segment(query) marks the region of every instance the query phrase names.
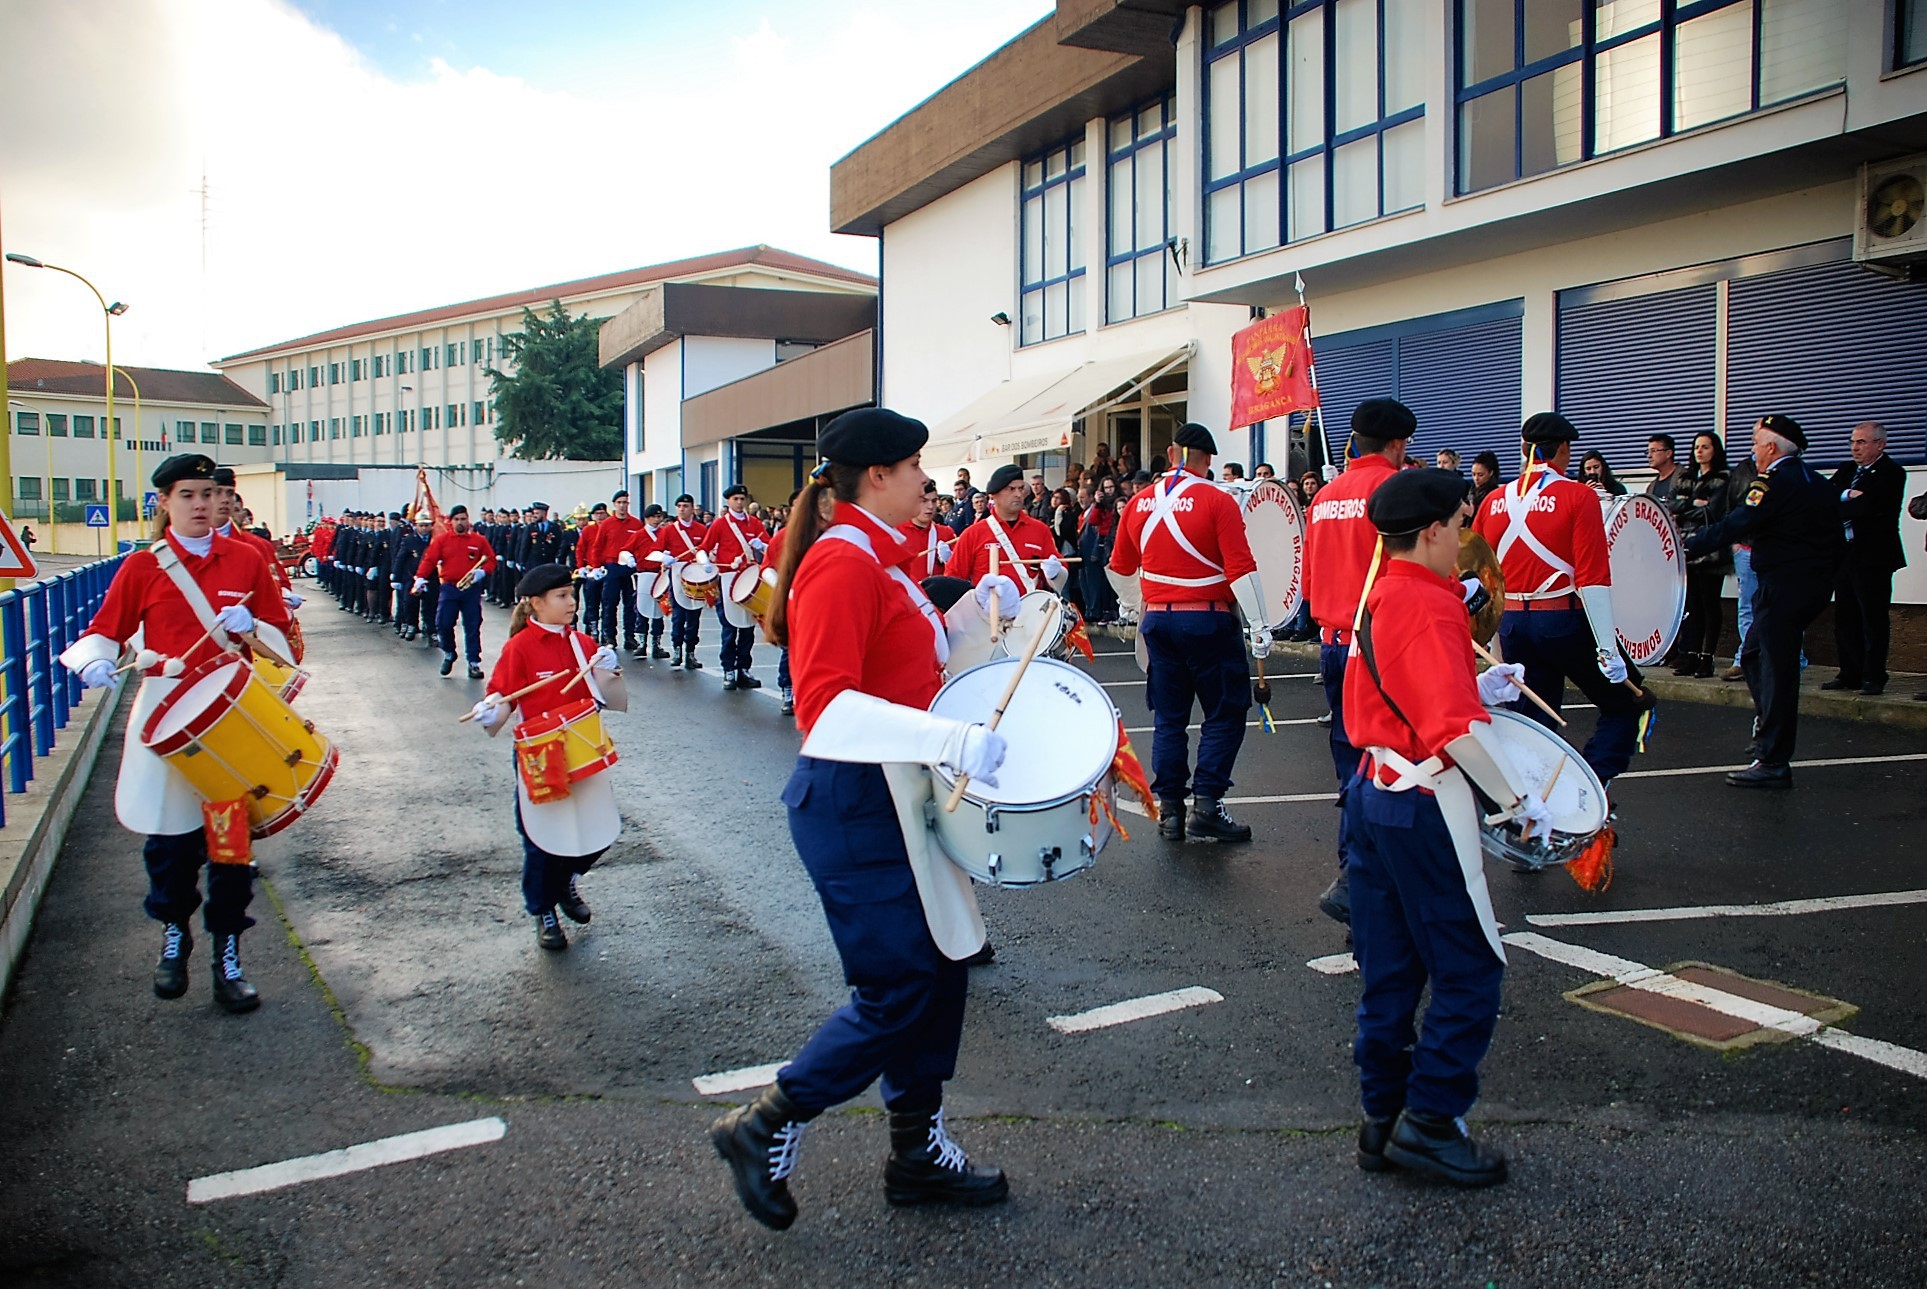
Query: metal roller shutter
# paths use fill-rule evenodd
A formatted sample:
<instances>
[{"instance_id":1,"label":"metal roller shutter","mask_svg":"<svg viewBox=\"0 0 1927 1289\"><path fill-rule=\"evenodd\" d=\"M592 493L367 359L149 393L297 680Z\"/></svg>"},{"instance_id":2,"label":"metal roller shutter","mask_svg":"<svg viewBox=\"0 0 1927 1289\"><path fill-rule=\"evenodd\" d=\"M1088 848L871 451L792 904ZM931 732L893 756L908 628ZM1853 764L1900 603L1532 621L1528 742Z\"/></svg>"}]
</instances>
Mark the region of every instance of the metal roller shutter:
<instances>
[{"instance_id":1,"label":"metal roller shutter","mask_svg":"<svg viewBox=\"0 0 1927 1289\"><path fill-rule=\"evenodd\" d=\"M1313 340L1322 416L1333 453L1342 461L1354 409L1365 399L1395 395L1395 343L1390 340L1357 345L1346 345L1342 336L1326 341Z\"/></svg>"},{"instance_id":2,"label":"metal roller shutter","mask_svg":"<svg viewBox=\"0 0 1927 1289\"><path fill-rule=\"evenodd\" d=\"M1685 460L1692 434L1716 428L1717 287L1705 284L1645 295L1579 303L1563 292L1558 307L1555 405L1582 431L1577 450L1599 449L1617 473L1646 467L1645 442L1652 434L1671 433L1678 441L1678 458Z\"/></svg>"},{"instance_id":3,"label":"metal roller shutter","mask_svg":"<svg viewBox=\"0 0 1927 1289\"><path fill-rule=\"evenodd\" d=\"M1771 411L1793 416L1808 433L1810 461L1823 468L1846 461L1852 425L1874 419L1888 427L1890 453L1901 462L1920 462L1927 453L1927 284L1898 282L1846 261L1801 267L1732 281L1729 294L1727 426L1730 444L1743 444L1755 420Z\"/></svg>"},{"instance_id":4,"label":"metal roller shutter","mask_svg":"<svg viewBox=\"0 0 1927 1289\"><path fill-rule=\"evenodd\" d=\"M1419 427L1412 451L1429 464L1439 450L1449 448L1460 453L1462 469L1469 472L1471 459L1480 451L1493 450L1500 459L1502 476L1517 472L1506 464L1517 460L1521 420L1522 370L1521 317L1511 317L1402 337L1399 341L1398 396L1416 415Z\"/></svg>"}]
</instances>

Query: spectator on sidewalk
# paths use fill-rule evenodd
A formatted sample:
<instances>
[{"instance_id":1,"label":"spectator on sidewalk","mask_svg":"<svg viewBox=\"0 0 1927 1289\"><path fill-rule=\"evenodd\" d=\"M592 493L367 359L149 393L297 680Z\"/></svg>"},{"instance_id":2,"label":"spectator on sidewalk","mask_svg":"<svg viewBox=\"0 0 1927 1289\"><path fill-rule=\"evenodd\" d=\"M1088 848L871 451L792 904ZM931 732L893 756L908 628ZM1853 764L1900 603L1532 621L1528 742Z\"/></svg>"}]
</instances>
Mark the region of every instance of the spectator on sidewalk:
<instances>
[{"instance_id":1,"label":"spectator on sidewalk","mask_svg":"<svg viewBox=\"0 0 1927 1289\"><path fill-rule=\"evenodd\" d=\"M1679 660L1672 669L1675 675L1711 678L1722 624L1721 591L1730 559L1725 547L1688 561L1686 614L1675 650ZM1728 507L1729 472L1723 444L1712 431L1695 435L1691 465L1676 476L1669 509L1682 535L1688 537L1702 528L1721 522Z\"/></svg>"},{"instance_id":2,"label":"spectator on sidewalk","mask_svg":"<svg viewBox=\"0 0 1927 1289\"><path fill-rule=\"evenodd\" d=\"M1645 493L1664 504L1670 500L1674 479L1679 470L1675 460L1676 444L1672 435L1663 433L1650 436L1647 443L1647 456L1648 466L1655 471L1655 478L1646 486Z\"/></svg>"},{"instance_id":3,"label":"spectator on sidewalk","mask_svg":"<svg viewBox=\"0 0 1927 1289\"><path fill-rule=\"evenodd\" d=\"M1052 504L1050 492L1045 483L1044 475L1039 471L1030 475L1029 484L1029 491L1024 503L1024 512L1048 525L1051 518Z\"/></svg>"},{"instance_id":4,"label":"spectator on sidewalk","mask_svg":"<svg viewBox=\"0 0 1927 1289\"><path fill-rule=\"evenodd\" d=\"M1106 572L1116 524L1115 489L1093 489L1086 485L1079 492L1076 549L1081 561L1078 573L1087 620L1095 625L1114 621L1117 615L1117 601Z\"/></svg>"},{"instance_id":5,"label":"spectator on sidewalk","mask_svg":"<svg viewBox=\"0 0 1927 1289\"><path fill-rule=\"evenodd\" d=\"M1449 449L1441 449L1435 455L1435 462L1436 468L1461 474L1461 455L1456 451Z\"/></svg>"},{"instance_id":6,"label":"spectator on sidewalk","mask_svg":"<svg viewBox=\"0 0 1927 1289\"><path fill-rule=\"evenodd\" d=\"M1481 509L1486 498L1503 484L1500 464L1496 453L1486 450L1477 454L1473 461L1470 474L1472 485L1471 503L1475 514Z\"/></svg>"},{"instance_id":7,"label":"spectator on sidewalk","mask_svg":"<svg viewBox=\"0 0 1927 1289\"><path fill-rule=\"evenodd\" d=\"M1834 630L1840 671L1821 689L1857 691L1870 697L1882 693L1888 678L1887 663L1893 572L1906 564L1899 532L1899 518L1907 473L1886 454L1886 431L1880 423L1868 421L1854 427L1850 441L1852 461L1834 474L1832 484L1839 496L1846 552L1835 581Z\"/></svg>"},{"instance_id":8,"label":"spectator on sidewalk","mask_svg":"<svg viewBox=\"0 0 1927 1289\"><path fill-rule=\"evenodd\" d=\"M1586 452L1581 459L1580 479L1605 498L1609 498L1627 495L1628 490L1623 482L1619 481L1601 452L1594 450Z\"/></svg>"}]
</instances>

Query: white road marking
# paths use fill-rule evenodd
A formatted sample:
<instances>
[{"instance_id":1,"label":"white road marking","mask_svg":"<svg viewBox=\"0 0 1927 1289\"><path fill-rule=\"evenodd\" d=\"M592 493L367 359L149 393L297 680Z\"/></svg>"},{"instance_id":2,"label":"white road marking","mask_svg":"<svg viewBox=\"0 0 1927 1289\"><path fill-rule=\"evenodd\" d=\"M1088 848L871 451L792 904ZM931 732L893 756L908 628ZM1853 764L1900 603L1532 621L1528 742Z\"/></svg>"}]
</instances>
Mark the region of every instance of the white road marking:
<instances>
[{"instance_id":1,"label":"white road marking","mask_svg":"<svg viewBox=\"0 0 1927 1289\"><path fill-rule=\"evenodd\" d=\"M1547 938L1531 931L1503 935L1504 942L1567 966L1616 981L1626 986L1697 1004L1717 1012L1842 1051L1922 1079L1927 1079L1927 1053L1828 1027L1810 1017L1704 985L1697 984L1637 962Z\"/></svg>"},{"instance_id":2,"label":"white road marking","mask_svg":"<svg viewBox=\"0 0 1927 1289\"><path fill-rule=\"evenodd\" d=\"M1798 760L1790 762L1791 768L1822 768L1927 761L1927 753L1913 753L1875 756ZM1727 773L1748 768L1745 763L1736 764L1623 772L1619 779L1671 777Z\"/></svg>"},{"instance_id":3,"label":"white road marking","mask_svg":"<svg viewBox=\"0 0 1927 1289\"><path fill-rule=\"evenodd\" d=\"M1142 997L1100 1007L1073 1015L1049 1017L1046 1022L1059 1033L1072 1034L1126 1023L1175 1011L1224 1001L1222 995L1208 988L1188 987L1164 993Z\"/></svg>"},{"instance_id":4,"label":"white road marking","mask_svg":"<svg viewBox=\"0 0 1927 1289\"><path fill-rule=\"evenodd\" d=\"M1273 726L1278 727L1318 724L1318 718L1294 718L1281 720L1274 719ZM1143 727L1127 727L1125 732L1130 735L1153 733L1155 729L1154 725ZM1254 720L1246 723L1246 729L1262 728L1262 721ZM1187 733L1199 731L1203 727L1199 724L1186 725Z\"/></svg>"},{"instance_id":5,"label":"white road marking","mask_svg":"<svg viewBox=\"0 0 1927 1289\"><path fill-rule=\"evenodd\" d=\"M186 1202L196 1204L261 1193L499 1140L505 1135L506 1125L500 1117L490 1117L381 1139L315 1155L189 1180Z\"/></svg>"},{"instance_id":6,"label":"white road marking","mask_svg":"<svg viewBox=\"0 0 1927 1289\"><path fill-rule=\"evenodd\" d=\"M1792 900L1749 905L1717 905L1538 915L1527 915L1526 922L1538 926L1598 925L1737 917L1788 916L1853 909L1927 903L1927 890L1906 891Z\"/></svg>"},{"instance_id":7,"label":"white road marking","mask_svg":"<svg viewBox=\"0 0 1927 1289\"><path fill-rule=\"evenodd\" d=\"M1100 682L1104 687L1121 687L1142 686L1147 683L1147 679L1141 679ZM1292 673L1268 676L1268 680L1287 680L1315 678L1319 673Z\"/></svg>"},{"instance_id":8,"label":"white road marking","mask_svg":"<svg viewBox=\"0 0 1927 1289\"><path fill-rule=\"evenodd\" d=\"M749 1067L695 1077L692 1082L697 1092L706 1096L735 1092L764 1087L774 1081L778 1072L787 1062Z\"/></svg>"},{"instance_id":9,"label":"white road marking","mask_svg":"<svg viewBox=\"0 0 1927 1289\"><path fill-rule=\"evenodd\" d=\"M1357 965L1354 955L1350 953L1341 953L1312 959L1305 964L1311 969L1326 975L1342 975L1357 971Z\"/></svg>"}]
</instances>

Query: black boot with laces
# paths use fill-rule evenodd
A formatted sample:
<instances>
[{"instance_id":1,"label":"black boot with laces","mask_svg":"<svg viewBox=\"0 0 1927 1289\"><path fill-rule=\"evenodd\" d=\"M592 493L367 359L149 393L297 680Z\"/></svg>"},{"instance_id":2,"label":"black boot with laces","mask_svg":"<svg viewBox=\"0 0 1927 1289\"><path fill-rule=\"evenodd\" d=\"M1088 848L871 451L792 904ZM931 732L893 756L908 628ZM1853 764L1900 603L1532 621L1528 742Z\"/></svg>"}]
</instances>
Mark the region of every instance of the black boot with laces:
<instances>
[{"instance_id":1,"label":"black boot with laces","mask_svg":"<svg viewBox=\"0 0 1927 1289\"><path fill-rule=\"evenodd\" d=\"M1383 1158L1402 1167L1436 1176L1460 1186L1481 1187L1503 1182L1507 1177L1507 1162L1502 1152L1482 1146L1472 1139L1462 1118L1443 1118L1420 1114L1408 1109L1401 1113L1385 1146Z\"/></svg>"},{"instance_id":2,"label":"black boot with laces","mask_svg":"<svg viewBox=\"0 0 1927 1289\"><path fill-rule=\"evenodd\" d=\"M216 958L212 965L214 998L223 1009L233 1014L254 1010L259 1004L259 995L254 986L246 980L239 958L239 933L217 936L215 943Z\"/></svg>"},{"instance_id":3,"label":"black boot with laces","mask_svg":"<svg viewBox=\"0 0 1927 1289\"><path fill-rule=\"evenodd\" d=\"M972 1165L961 1147L946 1132L943 1110L932 1113L890 1113L892 1153L885 1167L886 1201L895 1207L935 1203L976 1206L1000 1203L1008 1198L1008 1182L1001 1169Z\"/></svg>"},{"instance_id":4,"label":"black boot with laces","mask_svg":"<svg viewBox=\"0 0 1927 1289\"><path fill-rule=\"evenodd\" d=\"M153 986L156 996L165 999L175 999L183 996L188 988L187 968L193 945L193 937L185 924L166 923L164 927L164 939L163 950L155 969Z\"/></svg>"},{"instance_id":5,"label":"black boot with laces","mask_svg":"<svg viewBox=\"0 0 1927 1289\"><path fill-rule=\"evenodd\" d=\"M772 1083L752 1104L738 1108L716 1120L711 1127L712 1142L719 1155L731 1169L740 1201L753 1218L774 1230L786 1230L795 1220L799 1211L786 1182L795 1166L807 1120L784 1093L780 1085Z\"/></svg>"},{"instance_id":6,"label":"black boot with laces","mask_svg":"<svg viewBox=\"0 0 1927 1289\"><path fill-rule=\"evenodd\" d=\"M571 875L568 881L566 892L558 902L561 912L576 924L588 924L591 919L591 909L581 897L578 888L576 875Z\"/></svg>"},{"instance_id":7,"label":"black boot with laces","mask_svg":"<svg viewBox=\"0 0 1927 1289\"><path fill-rule=\"evenodd\" d=\"M1235 821L1229 814L1221 800L1199 796L1195 799L1194 807L1187 824L1188 837L1222 841L1243 842L1252 840L1252 831L1249 826Z\"/></svg>"}]
</instances>

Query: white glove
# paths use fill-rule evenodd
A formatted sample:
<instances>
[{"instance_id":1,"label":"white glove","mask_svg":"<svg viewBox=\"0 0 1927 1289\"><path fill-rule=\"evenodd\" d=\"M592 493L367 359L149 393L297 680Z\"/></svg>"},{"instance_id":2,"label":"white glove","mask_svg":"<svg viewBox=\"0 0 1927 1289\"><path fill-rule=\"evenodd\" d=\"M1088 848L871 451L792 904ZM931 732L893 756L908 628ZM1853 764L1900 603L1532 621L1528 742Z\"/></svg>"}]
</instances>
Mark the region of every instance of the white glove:
<instances>
[{"instance_id":1,"label":"white glove","mask_svg":"<svg viewBox=\"0 0 1927 1289\"><path fill-rule=\"evenodd\" d=\"M590 661L593 670L613 672L620 669L620 657L614 648L604 645L598 649Z\"/></svg>"},{"instance_id":2,"label":"white glove","mask_svg":"<svg viewBox=\"0 0 1927 1289\"><path fill-rule=\"evenodd\" d=\"M1521 796L1515 809L1512 822L1519 824L1524 840L1531 841L1536 834L1550 840L1553 832L1553 815L1548 805L1536 794L1528 792Z\"/></svg>"},{"instance_id":3,"label":"white glove","mask_svg":"<svg viewBox=\"0 0 1927 1289\"><path fill-rule=\"evenodd\" d=\"M1523 695L1524 667L1519 663L1499 663L1491 666L1477 677L1477 686L1481 702L1488 707L1496 707L1515 701Z\"/></svg>"},{"instance_id":4,"label":"white glove","mask_svg":"<svg viewBox=\"0 0 1927 1289\"><path fill-rule=\"evenodd\" d=\"M216 615L217 622L221 628L230 634L242 634L253 631L255 624L255 619L245 606L237 604L222 608Z\"/></svg>"},{"instance_id":5,"label":"white glove","mask_svg":"<svg viewBox=\"0 0 1927 1289\"><path fill-rule=\"evenodd\" d=\"M427 579L419 576L414 579L412 586L412 594L419 595L425 593L427 586Z\"/></svg>"},{"instance_id":6,"label":"white glove","mask_svg":"<svg viewBox=\"0 0 1927 1289\"><path fill-rule=\"evenodd\" d=\"M589 570L589 576L594 580L600 581L605 579L607 575L607 569L599 566Z\"/></svg>"},{"instance_id":7,"label":"white glove","mask_svg":"<svg viewBox=\"0 0 1927 1289\"><path fill-rule=\"evenodd\" d=\"M1603 676L1609 681L1616 684L1626 681L1628 677L1628 671L1623 657L1619 653L1600 650L1597 656L1599 668Z\"/></svg>"},{"instance_id":8,"label":"white glove","mask_svg":"<svg viewBox=\"0 0 1927 1289\"><path fill-rule=\"evenodd\" d=\"M767 551L767 543L763 540L759 538L752 538L750 544L753 555L760 560Z\"/></svg>"},{"instance_id":9,"label":"white glove","mask_svg":"<svg viewBox=\"0 0 1927 1289\"><path fill-rule=\"evenodd\" d=\"M952 555L952 548L950 543L940 539L937 544L936 549L938 560L947 563Z\"/></svg>"},{"instance_id":10,"label":"white glove","mask_svg":"<svg viewBox=\"0 0 1927 1289\"><path fill-rule=\"evenodd\" d=\"M105 688L113 686L116 680L115 668L112 662L102 659L96 659L86 664L78 673L78 677L85 688Z\"/></svg>"},{"instance_id":11,"label":"white glove","mask_svg":"<svg viewBox=\"0 0 1927 1289\"><path fill-rule=\"evenodd\" d=\"M293 609L300 607L305 602L303 596L291 591L284 591L283 596L284 602L288 608Z\"/></svg>"},{"instance_id":12,"label":"white glove","mask_svg":"<svg viewBox=\"0 0 1927 1289\"><path fill-rule=\"evenodd\" d=\"M975 587L975 597L979 609L987 619L990 613L990 601L993 590L997 593L1000 615L1014 615L1022 594L1012 579L1005 575L999 574L995 576L986 575Z\"/></svg>"},{"instance_id":13,"label":"white glove","mask_svg":"<svg viewBox=\"0 0 1927 1289\"><path fill-rule=\"evenodd\" d=\"M1249 646L1253 659L1263 659L1268 657L1273 645L1272 635L1265 627L1253 625L1249 630Z\"/></svg>"},{"instance_id":14,"label":"white glove","mask_svg":"<svg viewBox=\"0 0 1927 1289\"><path fill-rule=\"evenodd\" d=\"M965 729L957 755L956 770L989 787L998 787L995 773L1005 760L1008 745L1004 736L982 724L972 724Z\"/></svg>"},{"instance_id":15,"label":"white glove","mask_svg":"<svg viewBox=\"0 0 1927 1289\"><path fill-rule=\"evenodd\" d=\"M509 709L506 699L502 695L490 693L475 705L471 712L473 719L485 729L492 729L507 716Z\"/></svg>"},{"instance_id":16,"label":"white glove","mask_svg":"<svg viewBox=\"0 0 1927 1289\"><path fill-rule=\"evenodd\" d=\"M632 551L625 549L619 554L618 561L622 566L632 569L636 567L636 558Z\"/></svg>"},{"instance_id":17,"label":"white glove","mask_svg":"<svg viewBox=\"0 0 1927 1289\"><path fill-rule=\"evenodd\" d=\"M1058 582L1065 575L1066 567L1056 555L1050 555L1043 560L1039 567L1039 571L1045 580L1052 583Z\"/></svg>"}]
</instances>

